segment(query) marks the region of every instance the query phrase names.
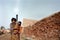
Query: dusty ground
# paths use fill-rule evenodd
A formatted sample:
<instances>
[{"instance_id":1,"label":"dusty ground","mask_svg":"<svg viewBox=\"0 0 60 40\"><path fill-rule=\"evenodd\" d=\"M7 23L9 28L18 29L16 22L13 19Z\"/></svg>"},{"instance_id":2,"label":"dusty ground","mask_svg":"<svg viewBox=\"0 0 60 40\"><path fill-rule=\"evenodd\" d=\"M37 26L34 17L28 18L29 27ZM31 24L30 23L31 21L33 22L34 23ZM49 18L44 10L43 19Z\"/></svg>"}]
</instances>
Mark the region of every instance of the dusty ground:
<instances>
[{"instance_id":1,"label":"dusty ground","mask_svg":"<svg viewBox=\"0 0 60 40\"><path fill-rule=\"evenodd\" d=\"M7 34L0 35L0 40L11 40L11 36L10 33L5 33ZM23 35L21 36L19 37L21 37L20 40L27 40L25 36Z\"/></svg>"},{"instance_id":2,"label":"dusty ground","mask_svg":"<svg viewBox=\"0 0 60 40\"><path fill-rule=\"evenodd\" d=\"M10 40L11 35L7 33L6 34L0 35L0 40Z\"/></svg>"},{"instance_id":3,"label":"dusty ground","mask_svg":"<svg viewBox=\"0 0 60 40\"><path fill-rule=\"evenodd\" d=\"M11 35L7 33L7 34L0 35L0 40L11 40ZM28 39L28 38L23 35L22 35L20 39L21 40L33 40L30 38Z\"/></svg>"}]
</instances>

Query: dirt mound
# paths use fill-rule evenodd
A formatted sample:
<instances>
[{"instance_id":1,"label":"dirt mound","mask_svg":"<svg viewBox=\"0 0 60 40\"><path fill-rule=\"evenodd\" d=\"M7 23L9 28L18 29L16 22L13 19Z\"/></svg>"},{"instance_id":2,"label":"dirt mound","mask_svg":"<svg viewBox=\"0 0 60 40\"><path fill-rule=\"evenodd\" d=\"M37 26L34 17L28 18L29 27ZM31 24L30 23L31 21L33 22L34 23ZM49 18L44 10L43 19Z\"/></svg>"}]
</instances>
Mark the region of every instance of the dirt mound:
<instances>
[{"instance_id":1,"label":"dirt mound","mask_svg":"<svg viewBox=\"0 0 60 40\"><path fill-rule=\"evenodd\" d=\"M32 36L33 35L37 38L39 38L36 40L60 40L60 12L56 13L53 15L43 19L34 24L32 27L26 28L25 27L24 33L25 35L29 35Z\"/></svg>"}]
</instances>

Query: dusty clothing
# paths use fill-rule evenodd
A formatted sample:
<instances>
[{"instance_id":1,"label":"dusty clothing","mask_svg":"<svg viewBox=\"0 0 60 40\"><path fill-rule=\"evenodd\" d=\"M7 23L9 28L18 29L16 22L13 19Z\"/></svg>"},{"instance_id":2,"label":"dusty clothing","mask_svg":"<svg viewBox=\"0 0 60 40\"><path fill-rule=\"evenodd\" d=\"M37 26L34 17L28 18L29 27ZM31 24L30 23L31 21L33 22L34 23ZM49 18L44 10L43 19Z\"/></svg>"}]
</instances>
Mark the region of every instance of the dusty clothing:
<instances>
[{"instance_id":1,"label":"dusty clothing","mask_svg":"<svg viewBox=\"0 0 60 40\"><path fill-rule=\"evenodd\" d=\"M12 33L11 38L11 40L18 40L18 37L16 33L16 35Z\"/></svg>"},{"instance_id":2,"label":"dusty clothing","mask_svg":"<svg viewBox=\"0 0 60 40\"><path fill-rule=\"evenodd\" d=\"M20 27L20 33L22 33L23 29L24 28Z\"/></svg>"},{"instance_id":3,"label":"dusty clothing","mask_svg":"<svg viewBox=\"0 0 60 40\"><path fill-rule=\"evenodd\" d=\"M23 29L20 25L19 27L18 24L16 24L15 29L17 29L17 33L20 33L18 34L22 33Z\"/></svg>"},{"instance_id":4,"label":"dusty clothing","mask_svg":"<svg viewBox=\"0 0 60 40\"><path fill-rule=\"evenodd\" d=\"M14 27L15 29L16 23L11 23L10 25L10 29L13 34L14 30L13 31Z\"/></svg>"},{"instance_id":5,"label":"dusty clothing","mask_svg":"<svg viewBox=\"0 0 60 40\"><path fill-rule=\"evenodd\" d=\"M12 23L10 24L11 34L11 40L18 40L18 35L17 34L13 34L17 31L13 29L17 28L16 27L16 23Z\"/></svg>"}]
</instances>

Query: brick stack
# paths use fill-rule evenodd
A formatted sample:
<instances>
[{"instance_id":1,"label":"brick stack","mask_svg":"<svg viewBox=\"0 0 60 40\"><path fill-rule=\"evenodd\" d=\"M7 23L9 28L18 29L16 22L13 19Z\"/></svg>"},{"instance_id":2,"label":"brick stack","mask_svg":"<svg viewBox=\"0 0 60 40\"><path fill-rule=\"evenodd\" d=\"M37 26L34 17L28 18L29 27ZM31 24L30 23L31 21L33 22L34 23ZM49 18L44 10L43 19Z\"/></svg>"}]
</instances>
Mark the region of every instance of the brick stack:
<instances>
[{"instance_id":1,"label":"brick stack","mask_svg":"<svg viewBox=\"0 0 60 40\"><path fill-rule=\"evenodd\" d=\"M59 12L57 13L56 13L53 15L43 19L34 24L32 27L26 28L25 27L24 34L26 35L30 35L30 36L34 35L37 39L38 40L60 40L60 12Z\"/></svg>"}]
</instances>

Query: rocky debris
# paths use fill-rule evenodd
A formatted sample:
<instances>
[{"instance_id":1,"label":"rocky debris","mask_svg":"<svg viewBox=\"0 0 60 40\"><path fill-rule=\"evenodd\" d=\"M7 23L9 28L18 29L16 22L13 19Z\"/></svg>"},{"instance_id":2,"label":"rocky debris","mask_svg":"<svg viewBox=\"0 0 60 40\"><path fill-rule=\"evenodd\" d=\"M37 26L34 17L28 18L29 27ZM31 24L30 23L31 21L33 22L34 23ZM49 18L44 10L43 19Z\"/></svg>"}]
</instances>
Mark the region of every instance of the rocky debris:
<instances>
[{"instance_id":1,"label":"rocky debris","mask_svg":"<svg viewBox=\"0 0 60 40\"><path fill-rule=\"evenodd\" d=\"M60 40L60 12L59 12L57 13L56 13L53 15L43 19L37 22L31 27L26 27L24 30L24 34L29 37L31 37L33 34L37 40Z\"/></svg>"},{"instance_id":2,"label":"rocky debris","mask_svg":"<svg viewBox=\"0 0 60 40\"><path fill-rule=\"evenodd\" d=\"M5 33L7 34L0 35L0 40L11 40L11 35L9 33Z\"/></svg>"}]
</instances>

